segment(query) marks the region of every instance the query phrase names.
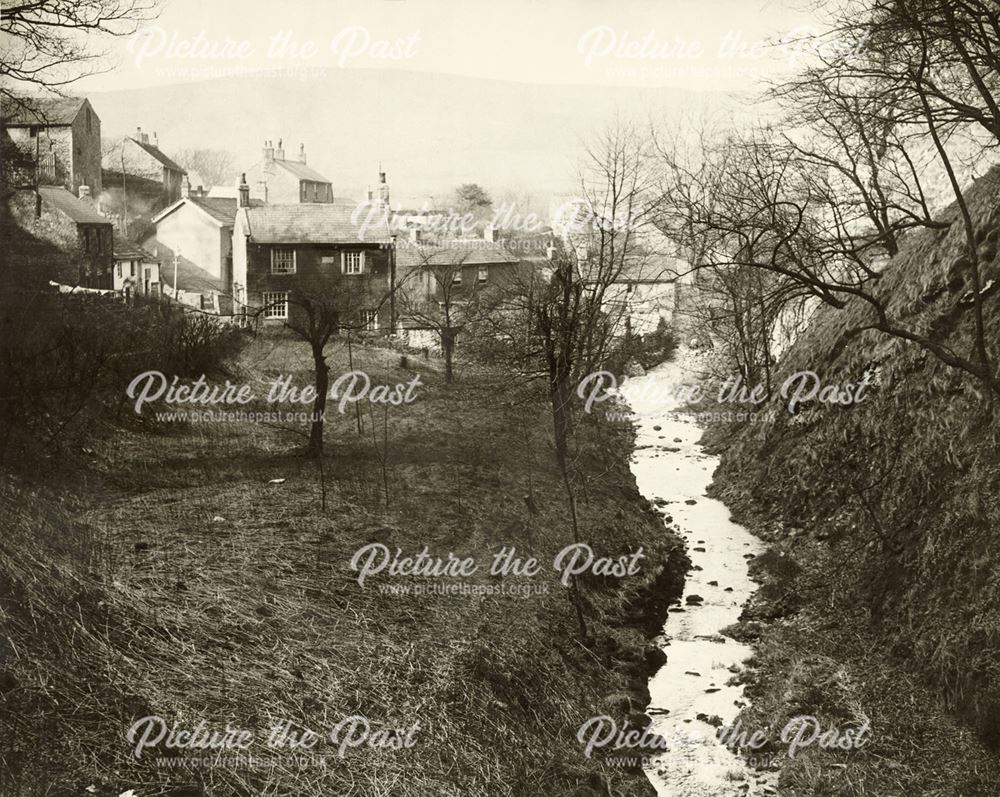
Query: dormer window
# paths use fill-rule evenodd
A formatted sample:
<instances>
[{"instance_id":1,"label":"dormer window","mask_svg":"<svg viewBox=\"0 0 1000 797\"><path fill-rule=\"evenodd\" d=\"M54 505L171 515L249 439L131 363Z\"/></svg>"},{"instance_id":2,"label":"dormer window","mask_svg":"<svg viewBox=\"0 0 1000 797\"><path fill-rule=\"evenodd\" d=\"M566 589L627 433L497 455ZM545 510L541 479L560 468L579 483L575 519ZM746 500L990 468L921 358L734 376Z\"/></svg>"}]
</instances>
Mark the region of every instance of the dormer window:
<instances>
[{"instance_id":1,"label":"dormer window","mask_svg":"<svg viewBox=\"0 0 1000 797\"><path fill-rule=\"evenodd\" d=\"M483 283L487 281L488 277L488 266L479 266L477 273L477 279L479 283Z\"/></svg>"}]
</instances>

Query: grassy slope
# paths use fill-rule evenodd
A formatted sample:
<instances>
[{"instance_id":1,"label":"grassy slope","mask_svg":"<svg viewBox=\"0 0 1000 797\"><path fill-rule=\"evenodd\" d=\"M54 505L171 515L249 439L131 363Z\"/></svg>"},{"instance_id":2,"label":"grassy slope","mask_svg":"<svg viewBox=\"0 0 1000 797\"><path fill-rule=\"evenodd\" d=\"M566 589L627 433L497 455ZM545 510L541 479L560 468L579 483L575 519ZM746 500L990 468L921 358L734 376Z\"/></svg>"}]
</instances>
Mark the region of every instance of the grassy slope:
<instances>
[{"instance_id":1,"label":"grassy slope","mask_svg":"<svg viewBox=\"0 0 1000 797\"><path fill-rule=\"evenodd\" d=\"M414 554L426 544L432 554L471 554L483 562L504 543L533 548L544 565L570 538L567 514L552 460L544 403L500 393L494 375L466 373L455 387L445 386L434 363L412 362L404 372L395 353L361 348L353 361L380 382L408 381L418 368L425 384L416 403L389 412L389 508L383 502L377 458L370 437L358 437L352 415L336 416L328 429L327 507L324 512L315 465L295 455L298 435L256 424L177 424L143 429L123 428L33 475L5 475L0 491L0 614L7 639L0 664L0 754L12 779L0 784L0 794L69 795L92 783L100 796L135 787L138 795L486 795L597 794L599 765L584 759L574 734L584 719L603 712L619 717L644 710L646 676L659 662L645 638L658 630L668 600L680 593L685 563L682 549L638 495L627 465L630 429L592 426L581 431L583 537L599 552L619 554L643 544L649 557L640 577L616 584L594 581L586 585L594 644L581 646L566 594L546 564L547 597L395 597L357 584L346 564L357 547L375 540ZM129 761L123 733L133 719L150 712L191 725L203 717L213 729L229 723L260 730L285 717L325 734L342 717L362 713L376 726L422 725L414 748L397 753L358 749L322 768L261 770L221 768L184 773ZM241 359L243 375L260 384L271 375L293 373L297 384L309 384L307 350L291 341L257 340ZM651 794L643 775L608 771L612 794ZM337 349L330 364L334 374L348 370L344 351ZM539 512L529 523L523 496L531 491Z\"/></svg>"},{"instance_id":2,"label":"grassy slope","mask_svg":"<svg viewBox=\"0 0 1000 797\"><path fill-rule=\"evenodd\" d=\"M869 331L853 336L847 330L865 321L865 309L853 304L843 312L823 309L781 364L782 377L809 368L828 382L857 382L871 362L880 365L879 384L864 403L848 408L811 406L795 417L781 411L776 423L712 429L708 437L723 456L715 486L718 494L775 547L755 565L765 585L747 612L743 632L752 638L761 634L750 722L781 727L792 714L817 713L839 726L871 718L872 742L858 755L805 752L784 768L783 781L788 795L1000 795L1000 597L1000 427L983 412L980 385L906 343ZM970 286L949 284L949 269L962 251L963 233L954 207L946 215L954 222L948 231L913 233L883 275L882 288L898 318L967 355L971 352L972 313L959 302ZM995 170L976 185L971 205L978 226L987 280L1000 280L1000 172ZM1000 299L993 286L984 298L986 326L994 357L1000 354Z\"/></svg>"}]
</instances>

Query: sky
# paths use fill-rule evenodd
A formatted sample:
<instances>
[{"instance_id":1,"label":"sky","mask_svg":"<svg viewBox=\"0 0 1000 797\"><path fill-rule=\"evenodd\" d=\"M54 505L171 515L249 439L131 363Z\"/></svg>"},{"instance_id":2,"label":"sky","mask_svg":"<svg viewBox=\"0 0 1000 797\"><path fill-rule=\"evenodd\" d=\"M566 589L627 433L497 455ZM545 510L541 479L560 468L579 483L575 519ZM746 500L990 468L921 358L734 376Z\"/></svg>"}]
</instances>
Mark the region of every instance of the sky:
<instances>
[{"instance_id":1,"label":"sky","mask_svg":"<svg viewBox=\"0 0 1000 797\"><path fill-rule=\"evenodd\" d=\"M160 16L132 36L109 42L114 70L80 81L79 91L99 91L167 84L261 71L308 75L311 69L401 69L530 83L682 87L708 91L745 90L755 79L792 66L797 56L794 48L764 48L769 39L795 36L816 25L807 14L794 9L790 0L433 0L163 0Z\"/></svg>"}]
</instances>

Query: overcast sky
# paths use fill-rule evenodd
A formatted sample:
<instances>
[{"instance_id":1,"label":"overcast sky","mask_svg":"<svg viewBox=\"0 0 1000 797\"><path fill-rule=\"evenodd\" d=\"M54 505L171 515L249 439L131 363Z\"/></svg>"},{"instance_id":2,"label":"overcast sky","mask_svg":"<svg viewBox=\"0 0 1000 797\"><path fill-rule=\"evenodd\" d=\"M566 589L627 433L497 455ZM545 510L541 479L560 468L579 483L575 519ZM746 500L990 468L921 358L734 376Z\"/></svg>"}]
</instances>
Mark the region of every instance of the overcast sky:
<instances>
[{"instance_id":1,"label":"overcast sky","mask_svg":"<svg viewBox=\"0 0 1000 797\"><path fill-rule=\"evenodd\" d=\"M265 68L309 75L309 70L371 68L427 71L523 82L686 87L703 90L748 89L753 78L790 64L790 50L764 52L762 42L810 27L810 17L792 9L792 0L415 0L209 0L164 0L161 16L138 35L112 44L117 69L79 83L80 90L93 91L175 83Z\"/></svg>"}]
</instances>

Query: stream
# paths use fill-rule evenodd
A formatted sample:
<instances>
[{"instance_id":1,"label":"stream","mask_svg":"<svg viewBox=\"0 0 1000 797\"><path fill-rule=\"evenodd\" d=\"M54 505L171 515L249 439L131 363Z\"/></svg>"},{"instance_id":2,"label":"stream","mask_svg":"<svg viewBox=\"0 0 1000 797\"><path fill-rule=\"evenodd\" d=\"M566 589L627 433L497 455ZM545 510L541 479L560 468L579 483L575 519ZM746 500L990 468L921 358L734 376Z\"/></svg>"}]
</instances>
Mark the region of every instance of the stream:
<instances>
[{"instance_id":1,"label":"stream","mask_svg":"<svg viewBox=\"0 0 1000 797\"><path fill-rule=\"evenodd\" d=\"M678 404L670 387L698 381L680 362L669 362L624 383L623 390L637 426L636 448L631 467L641 493L655 504L667 522L678 525L694 568L688 575L680 605L671 607L664 624L661 644L668 661L649 681L651 728L667 739L668 751L652 758L646 772L658 794L673 797L735 797L776 794L772 778L750 768L717 739L717 724L732 725L744 700L743 687L728 684L753 649L721 635L720 631L738 620L742 607L757 587L747 574L748 560L764 550L763 542L732 521L726 505L705 495L718 460L704 453L697 442L703 432L691 416L674 414Z\"/></svg>"}]
</instances>

